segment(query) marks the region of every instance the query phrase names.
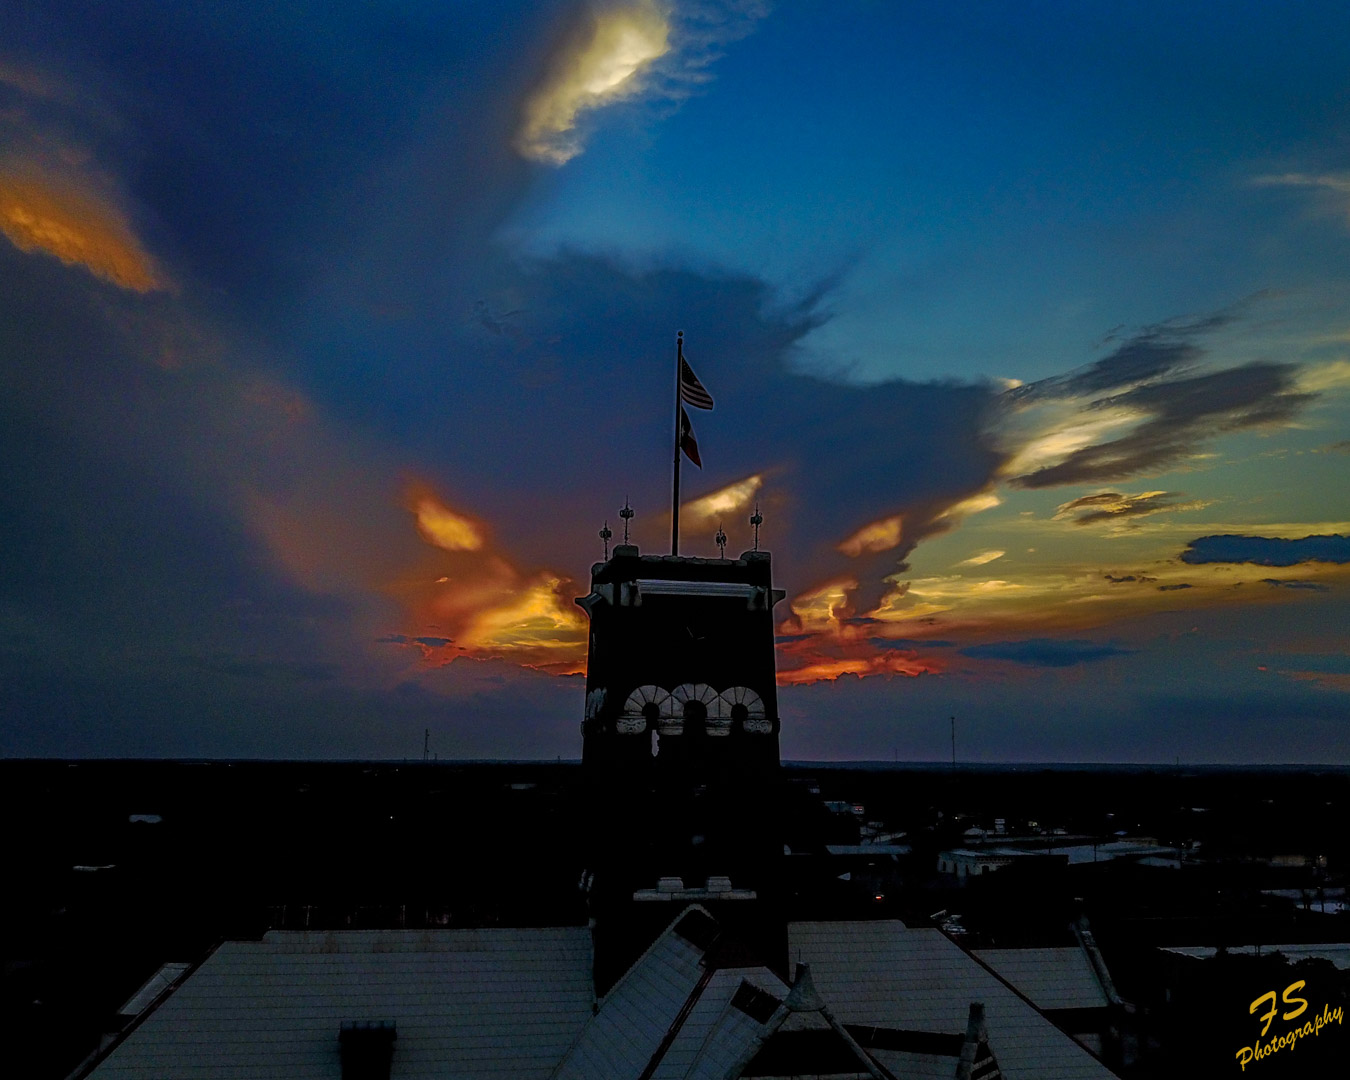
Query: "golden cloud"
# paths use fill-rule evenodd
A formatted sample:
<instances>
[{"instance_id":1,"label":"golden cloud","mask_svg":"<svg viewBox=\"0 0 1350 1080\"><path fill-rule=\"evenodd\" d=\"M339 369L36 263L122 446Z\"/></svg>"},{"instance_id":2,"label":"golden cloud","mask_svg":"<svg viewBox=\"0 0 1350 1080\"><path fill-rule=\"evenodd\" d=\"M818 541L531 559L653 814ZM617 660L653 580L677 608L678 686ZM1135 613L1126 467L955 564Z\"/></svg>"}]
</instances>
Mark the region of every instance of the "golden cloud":
<instances>
[{"instance_id":1,"label":"golden cloud","mask_svg":"<svg viewBox=\"0 0 1350 1080\"><path fill-rule=\"evenodd\" d=\"M484 538L481 530L472 520L452 510L432 494L424 491L415 491L410 500L410 508L415 515L419 532L430 543L447 551L477 551L483 546Z\"/></svg>"},{"instance_id":2,"label":"golden cloud","mask_svg":"<svg viewBox=\"0 0 1350 1080\"><path fill-rule=\"evenodd\" d=\"M1342 359L1320 364L1308 364L1300 372L1297 379L1297 388L1301 393L1320 393L1332 390L1337 390L1350 386L1350 362Z\"/></svg>"},{"instance_id":3,"label":"golden cloud","mask_svg":"<svg viewBox=\"0 0 1350 1080\"><path fill-rule=\"evenodd\" d=\"M575 657L579 650L584 650L588 627L586 618L561 591L562 579L545 573L526 583L502 603L475 613L459 636L459 643L469 649L492 652L530 650L571 653Z\"/></svg>"},{"instance_id":4,"label":"golden cloud","mask_svg":"<svg viewBox=\"0 0 1350 1080\"><path fill-rule=\"evenodd\" d=\"M984 552L978 553L958 563L959 566L980 566L996 560L1004 556L1007 552L1003 550L990 550Z\"/></svg>"},{"instance_id":5,"label":"golden cloud","mask_svg":"<svg viewBox=\"0 0 1350 1080\"><path fill-rule=\"evenodd\" d=\"M960 520L972 514L981 512L1001 505L1002 500L991 491L985 491L959 501L935 516L934 522L940 522L946 520Z\"/></svg>"},{"instance_id":6,"label":"golden cloud","mask_svg":"<svg viewBox=\"0 0 1350 1080\"><path fill-rule=\"evenodd\" d=\"M577 122L583 113L641 93L643 70L669 50L670 25L663 11L651 0L636 1L589 11L587 27L567 42L554 61L552 73L538 91L527 101L516 145L523 157L560 165L579 154L582 148Z\"/></svg>"},{"instance_id":7,"label":"golden cloud","mask_svg":"<svg viewBox=\"0 0 1350 1080\"><path fill-rule=\"evenodd\" d=\"M853 557L890 550L899 545L903 536L903 515L895 515L866 525L838 545L837 550L846 555Z\"/></svg>"},{"instance_id":8,"label":"golden cloud","mask_svg":"<svg viewBox=\"0 0 1350 1080\"><path fill-rule=\"evenodd\" d=\"M763 487L763 477L757 473L707 495L683 504L681 508L682 523L691 528L720 524L727 515L739 513L749 508L756 494Z\"/></svg>"},{"instance_id":9,"label":"golden cloud","mask_svg":"<svg viewBox=\"0 0 1350 1080\"><path fill-rule=\"evenodd\" d=\"M1071 520L1077 525L1104 523L1137 527L1138 519L1165 513L1192 511L1208 507L1212 502L1204 500L1183 501L1179 493L1154 490L1131 494L1109 491L1103 491L1079 497L1059 505L1054 515L1054 521Z\"/></svg>"},{"instance_id":10,"label":"golden cloud","mask_svg":"<svg viewBox=\"0 0 1350 1080\"><path fill-rule=\"evenodd\" d=\"M1007 477L1023 475L1060 463L1074 453L1101 442L1121 431L1146 419L1146 415L1137 410L1119 406L1098 408L1087 416L1077 411L1078 406L1057 402L1032 411L1021 426L1022 430L1013 433L1010 439L1018 444L1000 469L1000 475Z\"/></svg>"},{"instance_id":11,"label":"golden cloud","mask_svg":"<svg viewBox=\"0 0 1350 1080\"><path fill-rule=\"evenodd\" d=\"M0 169L0 230L20 251L52 255L68 265L78 265L97 276L124 289L144 293L169 288L168 282L142 247L121 211L106 199L74 186L29 174Z\"/></svg>"}]
</instances>

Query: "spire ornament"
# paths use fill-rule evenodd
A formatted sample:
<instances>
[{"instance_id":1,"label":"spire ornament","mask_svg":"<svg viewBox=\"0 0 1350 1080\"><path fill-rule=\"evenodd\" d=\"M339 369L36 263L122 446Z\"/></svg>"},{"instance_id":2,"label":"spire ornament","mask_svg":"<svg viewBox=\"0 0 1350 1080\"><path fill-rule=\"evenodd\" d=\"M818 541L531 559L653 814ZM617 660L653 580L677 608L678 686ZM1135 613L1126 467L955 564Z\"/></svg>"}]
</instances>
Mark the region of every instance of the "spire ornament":
<instances>
[{"instance_id":1,"label":"spire ornament","mask_svg":"<svg viewBox=\"0 0 1350 1080\"><path fill-rule=\"evenodd\" d=\"M719 549L719 558L725 559L725 549L727 541L727 537L720 522L719 528L716 534L715 541Z\"/></svg>"},{"instance_id":2,"label":"spire ornament","mask_svg":"<svg viewBox=\"0 0 1350 1080\"><path fill-rule=\"evenodd\" d=\"M757 552L759 549L759 530L763 520L758 503L757 501L753 515L750 517L749 522L753 527L754 531L754 546L753 550Z\"/></svg>"},{"instance_id":3,"label":"spire ornament","mask_svg":"<svg viewBox=\"0 0 1350 1080\"><path fill-rule=\"evenodd\" d=\"M623 544L629 545L629 527L631 520L635 515L635 511L630 507L628 498L626 496L625 505L619 512L624 524Z\"/></svg>"},{"instance_id":4,"label":"spire ornament","mask_svg":"<svg viewBox=\"0 0 1350 1080\"><path fill-rule=\"evenodd\" d=\"M612 531L609 529L607 519L603 528L599 531L598 535L602 540L604 544L604 558L607 562L609 558L609 541L612 537Z\"/></svg>"}]
</instances>

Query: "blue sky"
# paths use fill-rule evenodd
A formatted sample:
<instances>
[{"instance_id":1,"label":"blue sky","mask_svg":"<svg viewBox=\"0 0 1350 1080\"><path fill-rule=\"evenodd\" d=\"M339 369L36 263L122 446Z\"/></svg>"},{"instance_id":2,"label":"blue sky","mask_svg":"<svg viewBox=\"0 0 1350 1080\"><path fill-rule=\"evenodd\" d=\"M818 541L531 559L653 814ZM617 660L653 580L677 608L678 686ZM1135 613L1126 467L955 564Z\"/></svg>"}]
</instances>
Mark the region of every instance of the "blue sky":
<instances>
[{"instance_id":1,"label":"blue sky","mask_svg":"<svg viewBox=\"0 0 1350 1080\"><path fill-rule=\"evenodd\" d=\"M211 5L19 3L0 13L0 458L0 753L358 757L417 754L425 726L442 756L576 757L585 625L571 598L583 592L600 525L631 497L643 550L662 550L668 533L670 370L676 328L718 408L694 417L705 469L686 468L685 553L711 555L718 524L743 548L756 501L788 600L778 608L785 755L941 759L946 716L958 711L982 760L1345 761L1350 462L1350 14L1339 4L845 4L630 0L536 4Z\"/></svg>"}]
</instances>

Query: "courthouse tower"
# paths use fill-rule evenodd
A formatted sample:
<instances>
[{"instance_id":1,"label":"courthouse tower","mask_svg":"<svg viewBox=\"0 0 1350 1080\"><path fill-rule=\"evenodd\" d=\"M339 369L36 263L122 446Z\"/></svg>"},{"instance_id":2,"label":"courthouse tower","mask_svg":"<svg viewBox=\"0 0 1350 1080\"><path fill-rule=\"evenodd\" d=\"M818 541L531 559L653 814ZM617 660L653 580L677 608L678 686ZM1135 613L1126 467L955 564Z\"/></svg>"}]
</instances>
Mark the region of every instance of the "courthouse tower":
<instances>
[{"instance_id":1,"label":"courthouse tower","mask_svg":"<svg viewBox=\"0 0 1350 1080\"><path fill-rule=\"evenodd\" d=\"M754 920L774 890L776 860L783 850L778 821L779 736L772 608L785 594L772 586L770 553L751 550L732 560L641 554L635 545L624 544L592 568L591 591L576 601L590 617L583 746L594 907L601 924L596 941L616 932L632 940L621 956L641 943L642 923L670 919L659 899L695 900L727 911L718 918Z\"/></svg>"}]
</instances>

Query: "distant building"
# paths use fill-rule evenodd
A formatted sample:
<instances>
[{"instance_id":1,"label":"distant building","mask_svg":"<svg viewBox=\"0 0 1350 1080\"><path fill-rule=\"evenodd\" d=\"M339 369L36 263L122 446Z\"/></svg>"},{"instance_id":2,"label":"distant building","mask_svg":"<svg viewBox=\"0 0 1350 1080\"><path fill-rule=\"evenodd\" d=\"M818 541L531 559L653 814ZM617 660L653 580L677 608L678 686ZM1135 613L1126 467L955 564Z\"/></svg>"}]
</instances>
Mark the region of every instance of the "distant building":
<instances>
[{"instance_id":1,"label":"distant building","mask_svg":"<svg viewBox=\"0 0 1350 1080\"><path fill-rule=\"evenodd\" d=\"M1255 945L1241 945L1229 946L1223 951L1236 955L1270 955L1276 953L1283 955L1291 964L1309 958L1325 959L1341 971L1350 971L1350 943L1311 943L1313 944ZM1219 954L1219 948L1210 946L1164 947L1161 952L1196 960L1210 959Z\"/></svg>"},{"instance_id":2,"label":"distant building","mask_svg":"<svg viewBox=\"0 0 1350 1080\"><path fill-rule=\"evenodd\" d=\"M937 867L939 873L951 875L961 880L990 873L1017 863L1034 863L1040 865L1068 865L1068 859L1059 852L1032 851L1006 847L993 847L980 849L958 848L939 852Z\"/></svg>"}]
</instances>

